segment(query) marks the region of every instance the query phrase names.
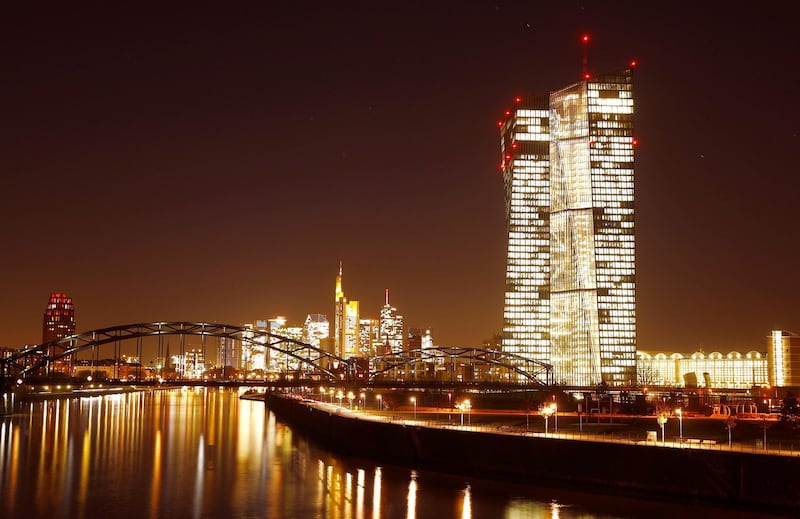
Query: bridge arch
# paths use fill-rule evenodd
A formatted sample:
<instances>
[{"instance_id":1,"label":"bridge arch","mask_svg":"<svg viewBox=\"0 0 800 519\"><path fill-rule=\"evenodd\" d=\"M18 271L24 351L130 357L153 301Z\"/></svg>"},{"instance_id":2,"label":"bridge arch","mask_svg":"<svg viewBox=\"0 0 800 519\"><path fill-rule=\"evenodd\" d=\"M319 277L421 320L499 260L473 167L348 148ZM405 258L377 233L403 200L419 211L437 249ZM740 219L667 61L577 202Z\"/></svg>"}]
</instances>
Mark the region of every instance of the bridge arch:
<instances>
[{"instance_id":1,"label":"bridge arch","mask_svg":"<svg viewBox=\"0 0 800 519\"><path fill-rule=\"evenodd\" d=\"M372 359L374 369L370 371L370 380L374 380L384 374L399 368L407 369L418 362L443 366L448 362L460 362L472 365L476 364L483 364L507 370L507 373L516 375L517 379L530 383L545 386L552 384L552 365L507 352L477 348L455 347L426 347L380 355Z\"/></svg>"},{"instance_id":2,"label":"bridge arch","mask_svg":"<svg viewBox=\"0 0 800 519\"><path fill-rule=\"evenodd\" d=\"M154 322L122 325L94 330L70 336L31 347L4 358L0 359L0 377L23 377L47 368L60 359L107 344L131 340L139 340L146 337L159 337L176 335L225 338L264 347L291 357L303 365L309 366L314 372L333 380L337 380L341 377L334 371L334 366L349 366L344 359L312 345L277 334L244 326L198 322Z\"/></svg>"}]
</instances>

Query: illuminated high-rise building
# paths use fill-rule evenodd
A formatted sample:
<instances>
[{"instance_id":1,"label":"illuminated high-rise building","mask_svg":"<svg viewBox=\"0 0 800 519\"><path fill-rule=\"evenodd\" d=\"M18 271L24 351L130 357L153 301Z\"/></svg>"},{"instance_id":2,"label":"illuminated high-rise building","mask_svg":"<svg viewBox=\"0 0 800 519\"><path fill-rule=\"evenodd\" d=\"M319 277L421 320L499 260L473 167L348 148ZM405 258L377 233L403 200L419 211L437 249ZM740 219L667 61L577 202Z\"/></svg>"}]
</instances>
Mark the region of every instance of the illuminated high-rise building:
<instances>
[{"instance_id":1,"label":"illuminated high-rise building","mask_svg":"<svg viewBox=\"0 0 800 519\"><path fill-rule=\"evenodd\" d=\"M371 357L383 351L379 347L380 343L379 326L379 322L377 319L363 318L360 321L359 332L361 357Z\"/></svg>"},{"instance_id":2,"label":"illuminated high-rise building","mask_svg":"<svg viewBox=\"0 0 800 519\"><path fill-rule=\"evenodd\" d=\"M343 358L348 358L358 356L360 348L359 325L359 301L348 301L344 294L342 287L342 265L340 261L338 276L336 277L335 298L335 311L334 338L335 354Z\"/></svg>"},{"instance_id":3,"label":"illuminated high-rise building","mask_svg":"<svg viewBox=\"0 0 800 519\"><path fill-rule=\"evenodd\" d=\"M800 386L800 335L782 330L773 330L769 338L767 355L768 360L769 384L776 387Z\"/></svg>"},{"instance_id":4,"label":"illuminated high-rise building","mask_svg":"<svg viewBox=\"0 0 800 519\"><path fill-rule=\"evenodd\" d=\"M515 108L506 112L506 119L500 122L502 163L505 192L508 243L504 313L503 350L553 365L553 382L585 386L604 382L613 386L636 383L636 355L634 225L634 160L632 68L628 68L590 78L545 95L528 99L517 98Z\"/></svg>"},{"instance_id":5,"label":"illuminated high-rise building","mask_svg":"<svg viewBox=\"0 0 800 519\"><path fill-rule=\"evenodd\" d=\"M397 309L389 304L389 289L385 290L385 303L380 312L379 334L382 348L386 354L391 353L399 353L403 351L404 345L404 319L402 315L399 315Z\"/></svg>"},{"instance_id":6,"label":"illuminated high-rise building","mask_svg":"<svg viewBox=\"0 0 800 519\"><path fill-rule=\"evenodd\" d=\"M61 293L51 293L43 317L43 326L42 343L58 340L75 334L76 327L73 300L67 294ZM68 373L71 365L71 355L67 355L53 362L52 367L53 371L64 373ZM53 351L48 351L47 355L53 355L58 352Z\"/></svg>"},{"instance_id":7,"label":"illuminated high-rise building","mask_svg":"<svg viewBox=\"0 0 800 519\"><path fill-rule=\"evenodd\" d=\"M326 315L322 314L308 314L303 327L302 341L315 347L319 348L321 340L329 337L329 332L330 326Z\"/></svg>"}]
</instances>

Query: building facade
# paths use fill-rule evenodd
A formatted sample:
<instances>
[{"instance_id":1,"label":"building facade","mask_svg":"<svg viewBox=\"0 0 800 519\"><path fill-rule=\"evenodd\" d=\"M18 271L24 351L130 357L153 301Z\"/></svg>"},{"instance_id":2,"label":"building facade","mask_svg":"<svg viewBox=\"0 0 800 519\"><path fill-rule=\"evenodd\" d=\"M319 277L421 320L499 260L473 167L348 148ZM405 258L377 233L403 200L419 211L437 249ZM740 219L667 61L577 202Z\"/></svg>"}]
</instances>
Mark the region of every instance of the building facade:
<instances>
[{"instance_id":1,"label":"building facade","mask_svg":"<svg viewBox=\"0 0 800 519\"><path fill-rule=\"evenodd\" d=\"M769 378L770 385L782 387L787 386L800 386L800 335L791 332L780 330L773 330L768 338Z\"/></svg>"},{"instance_id":2,"label":"building facade","mask_svg":"<svg viewBox=\"0 0 800 519\"><path fill-rule=\"evenodd\" d=\"M403 352L404 347L404 320L403 316L398 314L397 308L393 307L389 302L389 290L385 289L385 303L380 312L380 316L379 333L381 346L383 350L382 354L397 353Z\"/></svg>"},{"instance_id":3,"label":"building facade","mask_svg":"<svg viewBox=\"0 0 800 519\"><path fill-rule=\"evenodd\" d=\"M358 356L360 348L359 325L359 301L348 301L343 291L342 284L342 265L340 261L338 276L336 278L335 294L334 353L339 356L346 359L352 357Z\"/></svg>"},{"instance_id":4,"label":"building facade","mask_svg":"<svg viewBox=\"0 0 800 519\"><path fill-rule=\"evenodd\" d=\"M323 314L308 314L303 326L302 341L315 347L320 348L320 341L329 337L330 331L330 326L327 316Z\"/></svg>"},{"instance_id":5,"label":"building facade","mask_svg":"<svg viewBox=\"0 0 800 519\"><path fill-rule=\"evenodd\" d=\"M638 383L644 387L693 387L713 389L745 389L769 384L767 355L761 352L751 351L744 354L735 351L724 354L717 352L706 353L696 352L689 354L637 351Z\"/></svg>"},{"instance_id":6,"label":"building facade","mask_svg":"<svg viewBox=\"0 0 800 519\"><path fill-rule=\"evenodd\" d=\"M64 338L75 334L76 326L74 306L72 298L63 293L51 293L43 317L43 323L42 344L46 343ZM72 361L72 355L67 355L55 361L51 364L51 369L56 372L67 374L70 372L70 368ZM55 346L48 349L47 356L59 353L56 349L64 350Z\"/></svg>"},{"instance_id":7,"label":"building facade","mask_svg":"<svg viewBox=\"0 0 800 519\"><path fill-rule=\"evenodd\" d=\"M584 80L550 94L525 100L517 98L515 107L500 124L508 242L503 340L504 351L553 365L553 381L569 385L628 385L636 382L634 194L634 161L632 69L628 68Z\"/></svg>"}]
</instances>

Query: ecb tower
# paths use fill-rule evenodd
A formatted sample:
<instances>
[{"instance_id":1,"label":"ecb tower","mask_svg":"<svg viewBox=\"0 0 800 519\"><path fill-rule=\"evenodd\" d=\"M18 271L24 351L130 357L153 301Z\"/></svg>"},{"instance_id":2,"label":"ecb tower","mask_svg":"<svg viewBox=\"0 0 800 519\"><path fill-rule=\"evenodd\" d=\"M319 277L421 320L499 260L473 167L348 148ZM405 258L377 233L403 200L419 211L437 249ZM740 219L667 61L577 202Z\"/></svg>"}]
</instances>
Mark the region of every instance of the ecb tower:
<instances>
[{"instance_id":1,"label":"ecb tower","mask_svg":"<svg viewBox=\"0 0 800 519\"><path fill-rule=\"evenodd\" d=\"M553 382L575 386L635 384L636 376L634 160L632 67L590 78L540 97L516 98L514 107L499 124L507 222L507 259L502 350L553 365Z\"/></svg>"}]
</instances>

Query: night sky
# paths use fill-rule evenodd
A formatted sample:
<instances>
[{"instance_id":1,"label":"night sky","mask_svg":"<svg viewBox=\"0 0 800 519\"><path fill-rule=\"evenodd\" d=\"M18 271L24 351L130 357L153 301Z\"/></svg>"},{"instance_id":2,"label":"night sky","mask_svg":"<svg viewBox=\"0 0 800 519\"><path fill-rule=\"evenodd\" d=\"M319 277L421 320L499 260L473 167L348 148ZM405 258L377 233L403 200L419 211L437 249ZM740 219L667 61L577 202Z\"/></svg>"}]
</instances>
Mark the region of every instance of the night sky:
<instances>
[{"instance_id":1,"label":"night sky","mask_svg":"<svg viewBox=\"0 0 800 519\"><path fill-rule=\"evenodd\" d=\"M300 324L308 313L324 313L333 320L334 284L339 261L344 261L344 294L361 302L362 317L377 317L385 287L409 327L432 327L437 345L476 345L501 330L505 263L504 207L497 122L516 96L545 93L580 80L582 53L579 35L590 32L589 70L602 73L638 61L635 80L638 349L692 352L765 350L767 332L776 327L800 332L800 295L798 211L798 50L796 20L776 2L602 2L475 2L289 2L190 4L155 9L86 4L45 9L43 4L4 13L0 42L2 53L1 250L0 347L40 342L43 311L50 291L64 291L74 298L79 330L154 320L193 320L237 324L280 315Z\"/></svg>"}]
</instances>

